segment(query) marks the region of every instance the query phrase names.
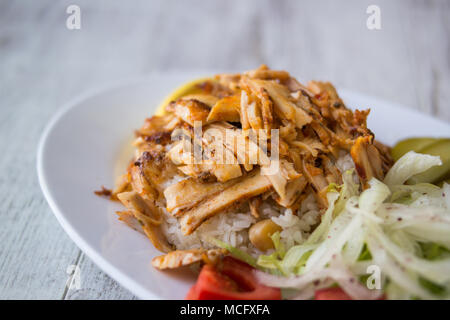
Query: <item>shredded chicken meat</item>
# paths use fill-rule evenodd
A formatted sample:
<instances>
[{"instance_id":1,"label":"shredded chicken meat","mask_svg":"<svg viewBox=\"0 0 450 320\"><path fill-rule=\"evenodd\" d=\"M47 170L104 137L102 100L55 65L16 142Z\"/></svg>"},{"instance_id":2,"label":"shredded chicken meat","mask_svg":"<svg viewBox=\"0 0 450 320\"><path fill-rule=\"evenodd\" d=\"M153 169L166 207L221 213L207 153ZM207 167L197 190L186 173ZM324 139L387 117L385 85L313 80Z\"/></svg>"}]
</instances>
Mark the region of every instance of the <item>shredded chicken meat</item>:
<instances>
[{"instance_id":1,"label":"shredded chicken meat","mask_svg":"<svg viewBox=\"0 0 450 320\"><path fill-rule=\"evenodd\" d=\"M326 190L330 183L342 184L342 175L335 163L342 152L350 154L363 189L371 177L381 179L393 163L387 147L375 140L372 132L367 128L366 120L370 110L352 111L346 107L331 83L312 81L305 86L285 71L271 70L264 65L256 69L239 75L221 74L196 86L195 93L179 97L167 105L163 116L154 116L146 120L142 128L136 131L136 155L129 165L127 173L120 177L116 190L107 194L125 204L126 210L118 212L119 219L148 236L158 250L169 253L153 259L152 264L159 269L173 268L198 262L211 262L224 253L220 250L197 249L178 252L166 239L161 228L166 213L178 219L181 230L185 235L191 234L208 219L218 214L226 214L233 208L244 203L248 204L249 212L257 221L260 217L260 205L270 197L277 206L297 210L302 200L312 192L321 208L327 208Z\"/></svg>"},{"instance_id":2,"label":"shredded chicken meat","mask_svg":"<svg viewBox=\"0 0 450 320\"><path fill-rule=\"evenodd\" d=\"M152 259L152 264L154 267L162 270L167 269L173 269L198 263L216 264L222 256L226 254L226 251L222 249L193 249L189 250L176 250L164 255L156 257Z\"/></svg>"}]
</instances>

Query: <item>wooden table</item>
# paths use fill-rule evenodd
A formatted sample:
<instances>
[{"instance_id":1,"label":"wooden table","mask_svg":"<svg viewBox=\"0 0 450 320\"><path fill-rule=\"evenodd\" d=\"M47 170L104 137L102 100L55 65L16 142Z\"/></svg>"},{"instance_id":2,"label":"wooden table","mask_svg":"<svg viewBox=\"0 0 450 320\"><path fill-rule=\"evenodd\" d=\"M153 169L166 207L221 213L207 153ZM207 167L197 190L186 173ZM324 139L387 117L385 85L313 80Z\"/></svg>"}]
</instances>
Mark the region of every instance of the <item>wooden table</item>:
<instances>
[{"instance_id":1,"label":"wooden table","mask_svg":"<svg viewBox=\"0 0 450 320\"><path fill-rule=\"evenodd\" d=\"M63 103L86 90L109 81L163 71L212 70L247 70L264 63L273 68L286 69L302 79L327 79L338 85L391 100L450 121L450 18L450 1L308 1L207 1L175 0L147 1L91 1L87 0L55 1L14 1L0 0L0 218L0 299L134 299L132 295L96 267L71 241L56 221L41 193L36 176L36 150L38 141L45 125ZM66 7L76 3L81 9L81 30L66 29ZM381 8L381 30L369 30L366 26L368 4L376 3ZM81 270L81 290L66 290L67 268L76 264Z\"/></svg>"}]
</instances>

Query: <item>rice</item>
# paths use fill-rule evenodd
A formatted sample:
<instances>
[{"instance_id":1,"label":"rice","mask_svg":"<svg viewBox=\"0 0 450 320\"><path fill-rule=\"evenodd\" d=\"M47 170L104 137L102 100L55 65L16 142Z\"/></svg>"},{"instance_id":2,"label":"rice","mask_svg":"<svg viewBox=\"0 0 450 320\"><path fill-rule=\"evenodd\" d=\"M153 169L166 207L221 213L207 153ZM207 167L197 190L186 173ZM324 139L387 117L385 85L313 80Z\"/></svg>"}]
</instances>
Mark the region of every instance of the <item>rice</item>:
<instances>
[{"instance_id":1,"label":"rice","mask_svg":"<svg viewBox=\"0 0 450 320\"><path fill-rule=\"evenodd\" d=\"M355 167L351 154L341 150L340 153L339 157L336 162L336 166L341 173L343 173L347 171L348 170L354 169ZM356 172L353 172L353 181L356 183L360 182L358 176Z\"/></svg>"},{"instance_id":2,"label":"rice","mask_svg":"<svg viewBox=\"0 0 450 320\"><path fill-rule=\"evenodd\" d=\"M214 216L201 225L196 231L191 234L186 236L182 234L178 220L169 214L166 214L165 222L163 226L163 230L169 242L176 246L177 249L212 248L215 246L210 243L209 239L214 238L227 243L235 247L247 250L250 243L248 237L248 229L257 220L248 212L231 212L218 214Z\"/></svg>"},{"instance_id":3,"label":"rice","mask_svg":"<svg viewBox=\"0 0 450 320\"><path fill-rule=\"evenodd\" d=\"M352 158L350 154L347 152L341 150L339 156L339 157L336 162L336 166L341 173L342 171L342 173L350 169L354 168L354 163Z\"/></svg>"},{"instance_id":4,"label":"rice","mask_svg":"<svg viewBox=\"0 0 450 320\"><path fill-rule=\"evenodd\" d=\"M218 239L255 256L256 257L263 253L255 248L249 239L248 231L252 224L261 219L270 219L282 228L280 234L280 238L286 249L298 244L302 244L309 236L319 222L321 217L321 212L313 194L309 194L302 202L300 207L295 214L291 209L278 206L273 200L269 199L265 200L261 205L260 210L261 216L258 220L252 216L249 209L248 204L244 204L240 207L230 211L220 213L214 216L205 222L196 230L191 234L186 236L182 234L179 221L164 209L165 217L162 228L169 242L175 246L178 250L184 250L198 248L214 248L215 246L210 241L211 238ZM342 153L336 163L337 168L342 172L355 167L351 157L348 153Z\"/></svg>"},{"instance_id":5,"label":"rice","mask_svg":"<svg viewBox=\"0 0 450 320\"><path fill-rule=\"evenodd\" d=\"M315 199L311 193L302 203L301 207L297 215L293 213L291 209L285 209L283 214L270 218L283 229L280 233L280 238L287 249L295 245L303 243L309 236L314 226L318 224L320 220L320 212Z\"/></svg>"},{"instance_id":6,"label":"rice","mask_svg":"<svg viewBox=\"0 0 450 320\"><path fill-rule=\"evenodd\" d=\"M214 238L220 240L255 256L262 254L249 240L248 231L251 225L258 221L250 213L248 207L243 206L239 210L221 213L214 216L201 225L197 230L190 235L186 236L182 234L178 220L169 213L165 213L165 220L163 224L163 230L169 242L173 244L177 249L181 250L199 248L214 248L209 239ZM306 197L298 211L298 215L294 214L291 209L280 208L271 201L265 201L261 207L261 219L270 218L277 224L283 228L280 237L286 248L302 243L309 235L313 228L320 220L320 213L313 195Z\"/></svg>"}]
</instances>

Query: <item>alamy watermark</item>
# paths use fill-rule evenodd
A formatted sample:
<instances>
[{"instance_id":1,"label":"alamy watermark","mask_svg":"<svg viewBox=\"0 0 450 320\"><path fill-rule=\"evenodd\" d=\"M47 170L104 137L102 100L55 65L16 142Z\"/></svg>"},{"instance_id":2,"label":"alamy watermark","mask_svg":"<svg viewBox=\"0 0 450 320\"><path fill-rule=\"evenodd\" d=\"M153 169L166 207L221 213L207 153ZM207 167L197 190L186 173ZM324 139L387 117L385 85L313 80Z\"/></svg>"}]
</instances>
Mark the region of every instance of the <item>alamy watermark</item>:
<instances>
[{"instance_id":1,"label":"alamy watermark","mask_svg":"<svg viewBox=\"0 0 450 320\"><path fill-rule=\"evenodd\" d=\"M66 25L67 29L72 30L81 30L81 9L78 5L72 4L66 8L66 12L69 16L66 19ZM369 16L367 18L366 23L366 27L370 30L381 30L381 10L378 5L372 4L367 7L366 12Z\"/></svg>"},{"instance_id":2,"label":"alamy watermark","mask_svg":"<svg viewBox=\"0 0 450 320\"><path fill-rule=\"evenodd\" d=\"M278 173L279 167L279 129L271 129L269 132L263 129L257 130L242 130L230 129L222 127L208 127L203 131L202 121L195 121L193 131L182 129L175 129L171 135L172 141L177 142L179 145L171 150L171 159L175 164L194 165L208 164L213 163L217 165L233 165L237 164L250 165L259 165L265 169L261 172L265 175L272 175Z\"/></svg>"},{"instance_id":3,"label":"alamy watermark","mask_svg":"<svg viewBox=\"0 0 450 320\"><path fill-rule=\"evenodd\" d=\"M369 276L366 281L366 285L368 289L373 290L380 290L381 288L381 270L379 266L375 265L371 265L367 267L366 272Z\"/></svg>"},{"instance_id":4,"label":"alamy watermark","mask_svg":"<svg viewBox=\"0 0 450 320\"><path fill-rule=\"evenodd\" d=\"M73 5L69 5L66 9L66 13L69 15L66 20L66 25L67 29L72 30L77 30L81 29L81 10L79 6L77 5L71 4Z\"/></svg>"},{"instance_id":5,"label":"alamy watermark","mask_svg":"<svg viewBox=\"0 0 450 320\"><path fill-rule=\"evenodd\" d=\"M69 265L66 270L66 272L69 276L69 277L66 282L66 289L67 291L76 290L80 290L81 288L81 271L78 265Z\"/></svg>"},{"instance_id":6,"label":"alamy watermark","mask_svg":"<svg viewBox=\"0 0 450 320\"><path fill-rule=\"evenodd\" d=\"M379 6L377 5L369 5L366 10L366 13L369 14L369 15L366 21L366 25L369 30L381 30L381 10Z\"/></svg>"}]
</instances>

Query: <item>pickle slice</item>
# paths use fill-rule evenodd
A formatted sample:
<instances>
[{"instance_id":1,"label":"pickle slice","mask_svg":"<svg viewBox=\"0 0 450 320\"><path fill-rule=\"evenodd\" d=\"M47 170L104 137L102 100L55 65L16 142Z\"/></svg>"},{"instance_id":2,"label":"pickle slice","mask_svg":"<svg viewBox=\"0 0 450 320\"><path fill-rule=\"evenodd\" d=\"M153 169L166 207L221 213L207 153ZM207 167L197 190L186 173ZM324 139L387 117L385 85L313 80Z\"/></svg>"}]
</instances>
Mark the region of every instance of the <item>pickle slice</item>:
<instances>
[{"instance_id":1,"label":"pickle slice","mask_svg":"<svg viewBox=\"0 0 450 320\"><path fill-rule=\"evenodd\" d=\"M434 138L411 138L400 141L391 149L391 154L394 160L396 161L409 151L421 152L421 150L438 141L440 139Z\"/></svg>"},{"instance_id":2,"label":"pickle slice","mask_svg":"<svg viewBox=\"0 0 450 320\"><path fill-rule=\"evenodd\" d=\"M438 141L421 149L419 152L424 154L428 154L436 156L440 156L443 165L433 167L426 171L420 174L414 176L408 180L408 184L423 183L438 183L442 180L446 178L450 173L450 139L439 139Z\"/></svg>"}]
</instances>

